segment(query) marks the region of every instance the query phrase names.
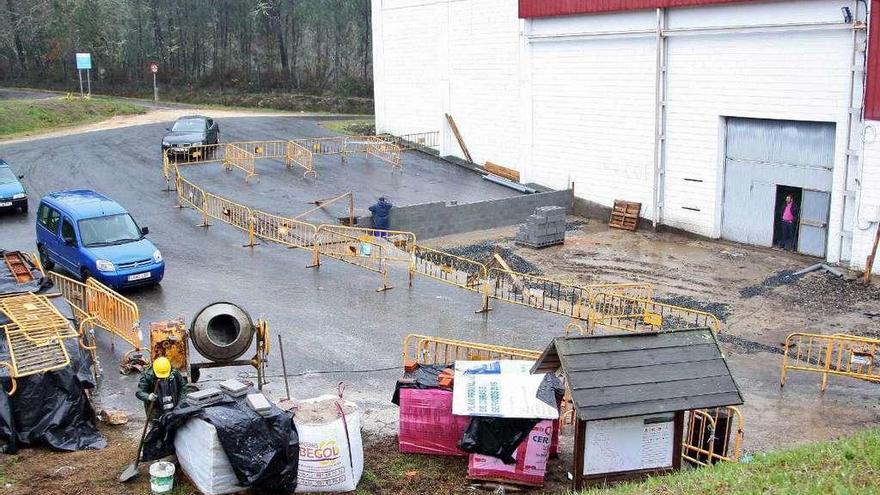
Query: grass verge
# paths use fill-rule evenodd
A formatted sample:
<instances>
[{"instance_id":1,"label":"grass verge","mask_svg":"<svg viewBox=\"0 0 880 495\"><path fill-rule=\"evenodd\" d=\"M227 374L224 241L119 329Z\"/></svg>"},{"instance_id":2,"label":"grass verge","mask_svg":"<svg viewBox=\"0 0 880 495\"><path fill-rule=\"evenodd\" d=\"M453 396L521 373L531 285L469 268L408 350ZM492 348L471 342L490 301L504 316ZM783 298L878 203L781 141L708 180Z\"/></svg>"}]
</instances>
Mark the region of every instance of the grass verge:
<instances>
[{"instance_id":1,"label":"grass verge","mask_svg":"<svg viewBox=\"0 0 880 495\"><path fill-rule=\"evenodd\" d=\"M0 139L29 135L71 126L98 122L114 116L122 115L141 114L147 112L142 106L109 98L92 98L88 100L60 98L37 100L0 100Z\"/></svg>"},{"instance_id":2,"label":"grass verge","mask_svg":"<svg viewBox=\"0 0 880 495\"><path fill-rule=\"evenodd\" d=\"M375 135L375 123L373 119L353 119L351 120L334 120L322 121L320 125L329 130L341 134L361 136L366 136Z\"/></svg>"},{"instance_id":3,"label":"grass verge","mask_svg":"<svg viewBox=\"0 0 880 495\"><path fill-rule=\"evenodd\" d=\"M652 494L675 495L706 495L787 494L810 495L871 493L880 493L880 428L864 431L840 440L811 444L783 451L757 455L747 463L726 463L707 468L686 471L672 475L652 478L642 483L632 483L604 489L600 488L584 491L580 495L633 495Z\"/></svg>"}]
</instances>

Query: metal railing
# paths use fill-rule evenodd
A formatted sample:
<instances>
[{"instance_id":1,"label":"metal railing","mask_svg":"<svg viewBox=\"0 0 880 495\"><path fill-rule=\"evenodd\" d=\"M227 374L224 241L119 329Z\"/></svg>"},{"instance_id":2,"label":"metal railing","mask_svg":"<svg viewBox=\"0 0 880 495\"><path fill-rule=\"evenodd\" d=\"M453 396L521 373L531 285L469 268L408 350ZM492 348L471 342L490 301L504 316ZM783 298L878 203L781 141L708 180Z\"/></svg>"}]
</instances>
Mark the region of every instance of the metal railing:
<instances>
[{"instance_id":1,"label":"metal railing","mask_svg":"<svg viewBox=\"0 0 880 495\"><path fill-rule=\"evenodd\" d=\"M381 275L383 279L383 286L376 290L383 291L392 288L388 283L388 273L384 250L384 246L375 242L370 236L364 235L357 237L319 226L316 232L315 240L316 260L320 261L320 256L324 256L358 266Z\"/></svg>"},{"instance_id":2,"label":"metal railing","mask_svg":"<svg viewBox=\"0 0 880 495\"><path fill-rule=\"evenodd\" d=\"M700 466L705 466L722 461L735 462L739 460L741 453L744 434L744 419L738 408L730 406L720 408L689 411L687 427L682 445L682 458Z\"/></svg>"},{"instance_id":3,"label":"metal railing","mask_svg":"<svg viewBox=\"0 0 880 495\"><path fill-rule=\"evenodd\" d=\"M386 259L386 261L405 262L408 264L411 260L413 250L416 244L416 236L411 232L346 226L340 225L321 225L322 229L338 232L352 236L358 237L366 235L372 238L373 242L383 246Z\"/></svg>"},{"instance_id":4,"label":"metal railing","mask_svg":"<svg viewBox=\"0 0 880 495\"><path fill-rule=\"evenodd\" d=\"M452 364L457 360L494 360L503 359L536 360L540 357L541 352L531 350L477 343L416 334L408 334L403 341L403 363L416 362L423 365L444 364Z\"/></svg>"},{"instance_id":5,"label":"metal railing","mask_svg":"<svg viewBox=\"0 0 880 495\"><path fill-rule=\"evenodd\" d=\"M87 286L81 282L52 271L45 273L53 283L54 287L62 294L62 296L68 304L77 320L81 321L89 316L88 311Z\"/></svg>"},{"instance_id":6,"label":"metal railing","mask_svg":"<svg viewBox=\"0 0 880 495\"><path fill-rule=\"evenodd\" d=\"M410 133L399 135L379 135L385 140L393 143L399 147L401 151L420 149L435 149L439 148L440 131L430 131L428 132L414 133Z\"/></svg>"},{"instance_id":7,"label":"metal railing","mask_svg":"<svg viewBox=\"0 0 880 495\"><path fill-rule=\"evenodd\" d=\"M265 141L248 141L231 143L236 147L245 151L254 156L254 159L286 159L287 153L288 141L284 140L267 140Z\"/></svg>"},{"instance_id":8,"label":"metal railing","mask_svg":"<svg viewBox=\"0 0 880 495\"><path fill-rule=\"evenodd\" d=\"M64 339L79 337L77 331L46 297L29 292L0 298L0 310L9 321L1 326L6 339L10 362L0 362L4 366L10 370L10 376L13 382L10 394L14 393L16 387L14 379L65 367L71 362L64 344Z\"/></svg>"},{"instance_id":9,"label":"metal railing","mask_svg":"<svg viewBox=\"0 0 880 495\"><path fill-rule=\"evenodd\" d=\"M589 291L583 287L565 283L547 278L492 267L488 272L489 297L511 303L532 307L541 310L573 317L578 317L578 304L580 300L589 299Z\"/></svg>"},{"instance_id":10,"label":"metal railing","mask_svg":"<svg viewBox=\"0 0 880 495\"><path fill-rule=\"evenodd\" d=\"M465 258L423 246L414 244L409 270L411 284L413 275L417 274L468 290L481 293L483 302L479 312L489 311L489 286L487 282L488 270L484 264Z\"/></svg>"},{"instance_id":11,"label":"metal railing","mask_svg":"<svg viewBox=\"0 0 880 495\"><path fill-rule=\"evenodd\" d=\"M346 144L349 138L348 136L333 136L335 137L303 138L295 139L292 141L305 148L315 155L327 155L342 154L346 152Z\"/></svg>"},{"instance_id":12,"label":"metal railing","mask_svg":"<svg viewBox=\"0 0 880 495\"><path fill-rule=\"evenodd\" d=\"M139 325L139 310L135 303L122 296L93 278L89 278L86 282L87 294L87 311L89 315L95 317L100 326L107 330L113 335L118 336L138 350L142 348L142 335Z\"/></svg>"},{"instance_id":13,"label":"metal railing","mask_svg":"<svg viewBox=\"0 0 880 495\"><path fill-rule=\"evenodd\" d=\"M827 390L828 375L842 376L880 383L880 339L841 334L826 335L795 332L786 338L780 381L781 386L785 386L788 370L813 372L822 374L821 391Z\"/></svg>"},{"instance_id":14,"label":"metal railing","mask_svg":"<svg viewBox=\"0 0 880 495\"><path fill-rule=\"evenodd\" d=\"M716 333L720 331L720 323L716 317L709 313L658 302L648 299L641 299L608 292L601 292L590 297L590 304L589 325L591 330L596 326L601 326L633 332L638 332L700 328L709 328Z\"/></svg>"},{"instance_id":15,"label":"metal railing","mask_svg":"<svg viewBox=\"0 0 880 495\"><path fill-rule=\"evenodd\" d=\"M305 178L310 176L315 180L317 177L317 173L314 168L314 157L313 152L298 142L290 141L287 144L285 161L288 168L295 166L304 169L303 176Z\"/></svg>"},{"instance_id":16,"label":"metal railing","mask_svg":"<svg viewBox=\"0 0 880 495\"><path fill-rule=\"evenodd\" d=\"M309 223L256 210L252 210L251 215L253 222L254 235L258 238L278 243L289 247L308 249L313 249L316 231L316 227Z\"/></svg>"},{"instance_id":17,"label":"metal railing","mask_svg":"<svg viewBox=\"0 0 880 495\"><path fill-rule=\"evenodd\" d=\"M255 160L255 155L238 145L238 143L228 143L225 148L224 165L227 170L230 170L234 167L246 172L246 180L256 175Z\"/></svg>"}]
</instances>

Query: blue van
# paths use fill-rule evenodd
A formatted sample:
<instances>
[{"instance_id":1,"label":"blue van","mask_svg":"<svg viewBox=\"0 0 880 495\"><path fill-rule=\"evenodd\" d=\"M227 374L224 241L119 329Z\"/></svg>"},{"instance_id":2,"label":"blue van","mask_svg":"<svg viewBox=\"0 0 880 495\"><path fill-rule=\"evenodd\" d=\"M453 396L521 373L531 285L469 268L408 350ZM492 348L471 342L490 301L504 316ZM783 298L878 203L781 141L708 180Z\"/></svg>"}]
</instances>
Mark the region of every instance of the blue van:
<instances>
[{"instance_id":1,"label":"blue van","mask_svg":"<svg viewBox=\"0 0 880 495\"><path fill-rule=\"evenodd\" d=\"M27 193L20 181L23 177L22 175L16 175L5 161L0 158L0 210L4 209L19 208L22 213L26 214L28 210L28 206Z\"/></svg>"},{"instance_id":2,"label":"blue van","mask_svg":"<svg viewBox=\"0 0 880 495\"><path fill-rule=\"evenodd\" d=\"M37 247L40 259L46 269L50 269L56 264L85 280L90 276L115 289L159 283L163 279L165 266L161 253L154 244L144 237L149 231L146 227L140 228L126 210L116 202L98 193L88 190L70 190L48 194L42 198L37 212L36 231Z\"/></svg>"}]
</instances>

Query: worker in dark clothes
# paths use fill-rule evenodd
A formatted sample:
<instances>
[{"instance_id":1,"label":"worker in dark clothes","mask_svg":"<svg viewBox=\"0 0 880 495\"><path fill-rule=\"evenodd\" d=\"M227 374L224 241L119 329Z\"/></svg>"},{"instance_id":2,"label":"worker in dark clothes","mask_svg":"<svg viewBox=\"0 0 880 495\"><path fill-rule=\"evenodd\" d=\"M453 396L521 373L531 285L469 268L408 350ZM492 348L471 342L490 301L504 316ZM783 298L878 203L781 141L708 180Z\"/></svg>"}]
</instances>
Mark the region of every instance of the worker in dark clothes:
<instances>
[{"instance_id":1,"label":"worker in dark clothes","mask_svg":"<svg viewBox=\"0 0 880 495\"><path fill-rule=\"evenodd\" d=\"M149 419L153 419L175 407L184 396L186 391L186 382L183 376L177 370L173 369L168 358L160 357L153 361L153 365L142 373L136 394L137 398L144 402L145 411L149 411L151 402L153 404L152 413Z\"/></svg>"},{"instance_id":2,"label":"worker in dark clothes","mask_svg":"<svg viewBox=\"0 0 880 495\"><path fill-rule=\"evenodd\" d=\"M782 248L791 251L795 251L798 209L793 201L793 197L790 193L785 199L786 203L781 217L782 235Z\"/></svg>"},{"instance_id":3,"label":"worker in dark clothes","mask_svg":"<svg viewBox=\"0 0 880 495\"><path fill-rule=\"evenodd\" d=\"M380 197L377 203L368 208L372 215L372 224L374 229L387 230L390 228L390 213L393 206L390 202L387 201L385 197ZM378 232L377 237L381 235Z\"/></svg>"}]
</instances>

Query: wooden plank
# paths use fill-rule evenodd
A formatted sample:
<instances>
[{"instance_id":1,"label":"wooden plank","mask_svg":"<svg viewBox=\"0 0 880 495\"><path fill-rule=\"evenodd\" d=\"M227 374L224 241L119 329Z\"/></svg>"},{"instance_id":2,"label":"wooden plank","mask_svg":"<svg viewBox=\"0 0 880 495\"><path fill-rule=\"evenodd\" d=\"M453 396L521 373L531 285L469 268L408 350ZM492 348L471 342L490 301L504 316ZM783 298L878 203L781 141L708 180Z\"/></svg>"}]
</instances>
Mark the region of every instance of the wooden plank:
<instances>
[{"instance_id":1,"label":"wooden plank","mask_svg":"<svg viewBox=\"0 0 880 495\"><path fill-rule=\"evenodd\" d=\"M520 175L519 171L512 169L487 161L485 163L483 168L488 172L494 175L511 180L515 182L520 182Z\"/></svg>"},{"instance_id":2,"label":"wooden plank","mask_svg":"<svg viewBox=\"0 0 880 495\"><path fill-rule=\"evenodd\" d=\"M665 364L645 366L638 368L630 368L624 371L618 370L604 370L580 371L567 373L567 381L572 388L580 390L587 389L662 382L698 378L722 376L729 376L729 371L722 359L714 359L709 361L702 361L686 365L676 364ZM696 374L692 365L701 365Z\"/></svg>"},{"instance_id":3,"label":"wooden plank","mask_svg":"<svg viewBox=\"0 0 880 495\"><path fill-rule=\"evenodd\" d=\"M671 332L655 332L648 334L637 335L633 334L623 334L594 337L577 337L561 338L556 340L558 352L564 356L569 356L622 351L643 350L711 343L716 342L710 329L691 329Z\"/></svg>"},{"instance_id":4,"label":"wooden plank","mask_svg":"<svg viewBox=\"0 0 880 495\"><path fill-rule=\"evenodd\" d=\"M466 158L469 162L473 163L473 160L463 139L460 133L454 120L451 115L447 113L445 115L450 127L454 134Z\"/></svg>"},{"instance_id":5,"label":"wooden plank","mask_svg":"<svg viewBox=\"0 0 880 495\"><path fill-rule=\"evenodd\" d=\"M579 419L590 420L608 419L661 413L735 405L744 403L738 391L734 392L723 392L708 394L649 401L578 408L577 413Z\"/></svg>"},{"instance_id":6,"label":"wooden plank","mask_svg":"<svg viewBox=\"0 0 880 495\"><path fill-rule=\"evenodd\" d=\"M647 383L631 385L571 390L574 403L580 408L652 401L720 393L736 392L737 388L729 374L725 376L720 376L654 383Z\"/></svg>"},{"instance_id":7,"label":"wooden plank","mask_svg":"<svg viewBox=\"0 0 880 495\"><path fill-rule=\"evenodd\" d=\"M705 361L721 357L718 346L713 343L680 347L675 347L658 349L648 352L641 350L623 351L589 355L562 356L562 361L566 372L585 371L607 369L634 368L650 365L663 364L686 363L698 361Z\"/></svg>"}]
</instances>

